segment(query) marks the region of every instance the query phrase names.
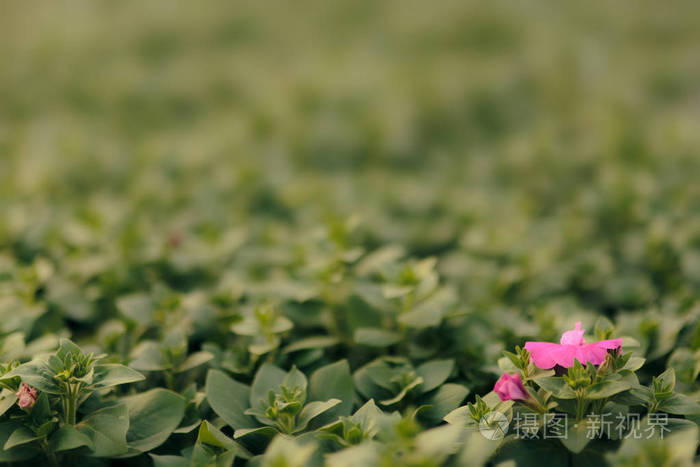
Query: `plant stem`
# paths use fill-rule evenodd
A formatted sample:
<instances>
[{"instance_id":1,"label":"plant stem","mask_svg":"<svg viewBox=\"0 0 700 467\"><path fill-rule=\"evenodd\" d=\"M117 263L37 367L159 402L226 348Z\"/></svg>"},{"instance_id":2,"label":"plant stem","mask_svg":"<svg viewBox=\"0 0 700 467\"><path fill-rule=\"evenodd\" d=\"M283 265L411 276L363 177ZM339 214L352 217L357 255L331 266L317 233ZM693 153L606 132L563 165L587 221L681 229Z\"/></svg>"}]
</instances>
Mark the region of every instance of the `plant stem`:
<instances>
[{"instance_id":1,"label":"plant stem","mask_svg":"<svg viewBox=\"0 0 700 467\"><path fill-rule=\"evenodd\" d=\"M659 403L656 401L655 401L649 405L648 413L653 413L657 411Z\"/></svg>"},{"instance_id":2,"label":"plant stem","mask_svg":"<svg viewBox=\"0 0 700 467\"><path fill-rule=\"evenodd\" d=\"M49 463L52 467L59 467L59 464L57 460L56 455L53 451L50 450L48 442L46 438L44 438L41 444Z\"/></svg>"},{"instance_id":3,"label":"plant stem","mask_svg":"<svg viewBox=\"0 0 700 467\"><path fill-rule=\"evenodd\" d=\"M171 390L174 391L174 385L175 387L174 380L174 375L173 371L169 369L165 371L166 387Z\"/></svg>"},{"instance_id":4,"label":"plant stem","mask_svg":"<svg viewBox=\"0 0 700 467\"><path fill-rule=\"evenodd\" d=\"M288 434L292 434L294 427L295 423L294 416L283 415L281 414L277 420L279 426L284 433Z\"/></svg>"},{"instance_id":5,"label":"plant stem","mask_svg":"<svg viewBox=\"0 0 700 467\"><path fill-rule=\"evenodd\" d=\"M581 420L583 417L585 413L586 405L587 405L583 395L583 392L579 390L577 395L576 418L577 422Z\"/></svg>"},{"instance_id":6,"label":"plant stem","mask_svg":"<svg viewBox=\"0 0 700 467\"><path fill-rule=\"evenodd\" d=\"M67 423L71 425L74 425L76 421L76 412L74 396L71 394L68 401L68 418Z\"/></svg>"},{"instance_id":7,"label":"plant stem","mask_svg":"<svg viewBox=\"0 0 700 467\"><path fill-rule=\"evenodd\" d=\"M66 383L67 393L64 397L64 417L66 424L73 425L76 423L77 401L79 394L80 386L79 382L74 388L70 383Z\"/></svg>"}]
</instances>

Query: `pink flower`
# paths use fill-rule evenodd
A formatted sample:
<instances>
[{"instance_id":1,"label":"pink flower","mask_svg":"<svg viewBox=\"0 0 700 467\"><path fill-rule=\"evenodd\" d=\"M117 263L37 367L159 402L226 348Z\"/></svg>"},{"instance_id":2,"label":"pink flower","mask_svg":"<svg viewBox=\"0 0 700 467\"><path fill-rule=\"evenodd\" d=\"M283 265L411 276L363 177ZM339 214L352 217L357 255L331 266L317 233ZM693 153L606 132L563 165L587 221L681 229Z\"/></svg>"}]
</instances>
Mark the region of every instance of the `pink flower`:
<instances>
[{"instance_id":1,"label":"pink flower","mask_svg":"<svg viewBox=\"0 0 700 467\"><path fill-rule=\"evenodd\" d=\"M35 404L37 397L37 390L30 386L25 383L22 383L17 393L16 394L18 398L18 404L20 408L31 408Z\"/></svg>"},{"instance_id":2,"label":"pink flower","mask_svg":"<svg viewBox=\"0 0 700 467\"><path fill-rule=\"evenodd\" d=\"M513 400L526 400L531 397L523 385L520 375L516 372L511 375L504 373L495 384L494 388L494 392L496 392L502 401Z\"/></svg>"},{"instance_id":3,"label":"pink flower","mask_svg":"<svg viewBox=\"0 0 700 467\"><path fill-rule=\"evenodd\" d=\"M574 366L574 358L584 365L590 363L597 366L603 362L608 350L621 347L622 339L605 340L587 344L583 336L584 331L579 320L574 330L567 331L562 336L559 344L544 342L526 342L524 348L529 351L534 364L541 369L550 369L557 365L567 368Z\"/></svg>"}]
</instances>

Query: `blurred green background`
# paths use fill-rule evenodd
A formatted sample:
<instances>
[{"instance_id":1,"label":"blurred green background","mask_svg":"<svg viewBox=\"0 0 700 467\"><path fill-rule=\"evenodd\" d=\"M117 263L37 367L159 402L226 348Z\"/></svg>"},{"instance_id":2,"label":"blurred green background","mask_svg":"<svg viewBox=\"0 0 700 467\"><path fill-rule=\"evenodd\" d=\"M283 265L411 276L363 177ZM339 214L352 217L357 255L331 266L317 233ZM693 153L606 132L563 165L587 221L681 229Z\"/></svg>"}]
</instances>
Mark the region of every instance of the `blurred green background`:
<instances>
[{"instance_id":1,"label":"blurred green background","mask_svg":"<svg viewBox=\"0 0 700 467\"><path fill-rule=\"evenodd\" d=\"M668 367L678 374L678 390L697 399L700 350L700 1L349 1L6 1L0 3L0 361L26 360L56 346L56 336L69 336L86 349L149 372L148 381L134 390L162 385L192 393L203 388L206 367L224 369L247 384L263 361L311 373L320 366L346 358L354 374L355 406L370 393L359 390L363 365L377 357L403 365L381 381L395 386L405 419L414 423L410 403L425 408L422 392L408 395L420 364L448 362L439 409L429 427L466 398L488 394L500 372L497 360L525 340L556 341L580 319L590 336L598 330L626 338L623 345L648 360L637 375L645 384ZM533 458L602 460L598 447L577 458L562 450L500 450L519 462ZM663 452L691 458L691 441L663 446ZM189 442L179 435L157 453L177 453ZM173 378L173 371L194 356L198 364ZM441 462L435 445L432 431L427 460ZM419 425L401 425L401 439L408 440ZM212 353L212 361L202 360L201 349ZM605 441L600 452L616 445Z\"/></svg>"},{"instance_id":2,"label":"blurred green background","mask_svg":"<svg viewBox=\"0 0 700 467\"><path fill-rule=\"evenodd\" d=\"M0 15L0 235L0 273L43 256L59 262L66 282L88 287L80 293L92 298L89 280L101 277L100 293L136 289L163 279L137 268L167 254L177 270L164 280L185 289L219 278L230 252L238 251L235 268L254 278L280 277L312 256L320 228L332 244L368 248L397 243L414 256L438 255L441 277L457 287L465 307L524 306L552 296L568 296L602 313L644 306L697 291L700 280L700 106L700 3L692 1L656 2L504 2L333 1L267 2L78 1L72 2L3 2Z\"/></svg>"}]
</instances>

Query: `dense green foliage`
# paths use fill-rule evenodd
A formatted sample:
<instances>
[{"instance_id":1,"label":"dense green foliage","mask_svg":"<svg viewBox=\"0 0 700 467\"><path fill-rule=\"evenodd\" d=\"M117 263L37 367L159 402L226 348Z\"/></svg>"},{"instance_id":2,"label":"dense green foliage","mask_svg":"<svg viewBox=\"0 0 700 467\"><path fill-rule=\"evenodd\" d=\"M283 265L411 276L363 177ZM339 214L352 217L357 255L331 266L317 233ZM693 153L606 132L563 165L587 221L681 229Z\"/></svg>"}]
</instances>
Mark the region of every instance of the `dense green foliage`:
<instances>
[{"instance_id":1,"label":"dense green foliage","mask_svg":"<svg viewBox=\"0 0 700 467\"><path fill-rule=\"evenodd\" d=\"M700 415L700 130L700 4L696 2L443 2L244 2L96 1L92 2L5 2L0 11L0 393L0 461L21 465L232 465L293 466L476 465L511 461L529 465L691 465L696 456ZM511 420L529 410L570 414L579 422L597 412L640 413L644 427L659 413L670 417L666 439L604 436L591 441L575 429L567 439L487 439L476 426L499 411ZM590 340L623 337L622 352L611 352L601 367L575 365L566 372L536 370L520 347L528 340L555 342L580 319ZM531 407L501 401L491 389L503 371L522 374Z\"/></svg>"}]
</instances>

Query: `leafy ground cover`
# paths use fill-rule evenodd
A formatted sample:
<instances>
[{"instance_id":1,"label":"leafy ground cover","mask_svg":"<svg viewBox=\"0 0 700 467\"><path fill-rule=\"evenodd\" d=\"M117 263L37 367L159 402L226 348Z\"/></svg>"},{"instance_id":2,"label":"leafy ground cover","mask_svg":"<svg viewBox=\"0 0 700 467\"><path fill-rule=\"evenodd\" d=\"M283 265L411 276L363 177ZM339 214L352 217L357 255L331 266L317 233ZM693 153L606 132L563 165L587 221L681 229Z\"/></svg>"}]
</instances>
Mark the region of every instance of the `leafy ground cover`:
<instances>
[{"instance_id":1,"label":"leafy ground cover","mask_svg":"<svg viewBox=\"0 0 700 467\"><path fill-rule=\"evenodd\" d=\"M700 14L698 2L577 4L566 2L210 2L135 2L5 3L0 14L0 422L0 462L15 465L272 466L521 465L692 465L697 458L700 387L700 156L699 152Z\"/></svg>"}]
</instances>

